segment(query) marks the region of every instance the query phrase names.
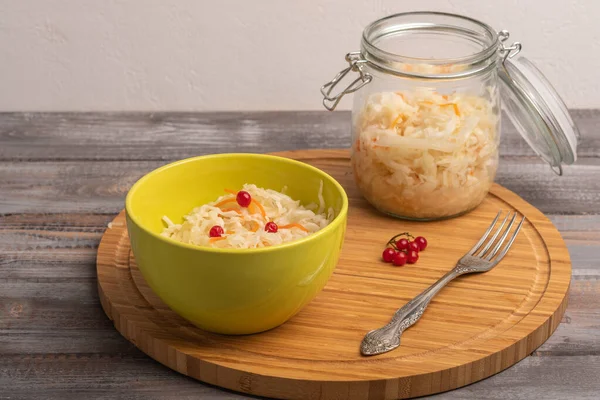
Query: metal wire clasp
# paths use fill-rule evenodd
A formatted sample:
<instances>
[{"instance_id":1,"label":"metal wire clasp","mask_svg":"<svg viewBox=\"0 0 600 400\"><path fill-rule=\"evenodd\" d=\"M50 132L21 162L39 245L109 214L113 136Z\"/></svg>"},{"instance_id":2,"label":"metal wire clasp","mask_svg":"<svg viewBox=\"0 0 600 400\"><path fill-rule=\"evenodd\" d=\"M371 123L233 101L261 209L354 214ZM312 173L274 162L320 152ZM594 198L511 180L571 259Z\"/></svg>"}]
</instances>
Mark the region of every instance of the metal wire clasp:
<instances>
[{"instance_id":1,"label":"metal wire clasp","mask_svg":"<svg viewBox=\"0 0 600 400\"><path fill-rule=\"evenodd\" d=\"M333 111L341 100L344 95L355 92L370 82L373 77L369 74L362 71L362 64L367 62L362 56L360 52L351 52L346 54L345 58L349 65L347 68L341 71L329 82L323 85L320 90L323 97L323 104L326 109L330 111ZM359 73L359 76L342 91L335 96L331 96L331 92L333 89L351 70Z\"/></svg>"},{"instance_id":2,"label":"metal wire clasp","mask_svg":"<svg viewBox=\"0 0 600 400\"><path fill-rule=\"evenodd\" d=\"M510 46L505 46L504 43L509 38L510 34L507 30L503 30L498 33L500 43L500 47L499 49L503 64L508 58L512 58L518 54L522 49L522 44L519 42L515 42Z\"/></svg>"}]
</instances>

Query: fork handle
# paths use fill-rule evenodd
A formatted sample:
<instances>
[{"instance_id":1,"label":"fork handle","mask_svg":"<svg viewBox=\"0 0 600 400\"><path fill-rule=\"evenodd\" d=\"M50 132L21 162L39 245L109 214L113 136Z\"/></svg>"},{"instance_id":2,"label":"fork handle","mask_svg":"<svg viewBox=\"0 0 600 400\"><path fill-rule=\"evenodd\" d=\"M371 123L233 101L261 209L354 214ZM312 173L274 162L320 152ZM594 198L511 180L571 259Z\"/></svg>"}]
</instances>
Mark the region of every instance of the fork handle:
<instances>
[{"instance_id":1,"label":"fork handle","mask_svg":"<svg viewBox=\"0 0 600 400\"><path fill-rule=\"evenodd\" d=\"M444 287L455 278L465 273L472 272L462 266L456 266L437 281L398 310L396 312L393 316L390 325L395 325L395 329L391 330L397 335L401 334L405 330L417 322L423 314L431 299Z\"/></svg>"}]
</instances>

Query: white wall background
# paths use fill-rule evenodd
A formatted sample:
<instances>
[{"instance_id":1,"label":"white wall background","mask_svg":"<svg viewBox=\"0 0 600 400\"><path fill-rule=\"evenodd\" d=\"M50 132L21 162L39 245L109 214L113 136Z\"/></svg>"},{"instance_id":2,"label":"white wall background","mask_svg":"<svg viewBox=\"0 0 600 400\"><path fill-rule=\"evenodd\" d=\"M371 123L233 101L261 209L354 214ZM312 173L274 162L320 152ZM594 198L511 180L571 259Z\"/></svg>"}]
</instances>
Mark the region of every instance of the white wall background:
<instances>
[{"instance_id":1,"label":"white wall background","mask_svg":"<svg viewBox=\"0 0 600 400\"><path fill-rule=\"evenodd\" d=\"M571 108L600 108L600 0L479 1L475 0L306 0L302 1L260 0L203 1L199 0L0 0L0 111L117 110L267 110L322 109L319 87L344 66L344 53L358 49L361 32L366 24L390 13L413 10L436 10L465 14L485 21L498 30L509 29L512 39L522 41L526 55L540 66ZM340 108L347 108L351 103L345 99Z\"/></svg>"}]
</instances>

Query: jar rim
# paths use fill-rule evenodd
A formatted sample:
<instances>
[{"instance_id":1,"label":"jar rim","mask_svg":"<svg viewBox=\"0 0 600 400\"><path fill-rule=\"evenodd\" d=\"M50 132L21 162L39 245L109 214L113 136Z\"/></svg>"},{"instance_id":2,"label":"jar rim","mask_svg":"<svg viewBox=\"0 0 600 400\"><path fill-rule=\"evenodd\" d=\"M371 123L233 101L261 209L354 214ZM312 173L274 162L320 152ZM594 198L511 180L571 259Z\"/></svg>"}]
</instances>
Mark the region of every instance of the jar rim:
<instances>
[{"instance_id":1,"label":"jar rim","mask_svg":"<svg viewBox=\"0 0 600 400\"><path fill-rule=\"evenodd\" d=\"M477 70L466 73L444 75L448 78L474 74L489 69L487 64L481 69L481 64L498 54L500 39L498 33L489 25L473 18L458 14L430 11L414 11L393 14L374 21L364 28L361 42L363 55L368 62L385 71L401 75L424 77L433 77L399 70L389 66L394 63L413 64L447 65L451 64L467 66ZM419 16L426 17L445 17L472 24L484 31L479 36L487 39L483 49L475 53L459 57L439 58L425 58L403 55L384 50L375 44L372 40L382 37L376 34L383 32L382 26L395 19L400 19ZM418 27L429 29L447 29L462 30L458 25L442 25L438 23L424 22L415 24L416 23L399 22L393 26L397 28L394 32L413 29ZM402 25L407 25L402 29Z\"/></svg>"}]
</instances>

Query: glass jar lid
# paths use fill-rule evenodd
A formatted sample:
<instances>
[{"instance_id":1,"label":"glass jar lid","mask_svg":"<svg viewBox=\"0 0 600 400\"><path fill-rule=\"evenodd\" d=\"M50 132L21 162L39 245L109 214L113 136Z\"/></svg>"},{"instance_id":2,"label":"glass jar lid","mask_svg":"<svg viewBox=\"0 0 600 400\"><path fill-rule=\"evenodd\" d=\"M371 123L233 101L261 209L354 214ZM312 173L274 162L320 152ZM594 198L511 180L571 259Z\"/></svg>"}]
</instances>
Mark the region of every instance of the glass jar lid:
<instances>
[{"instance_id":1,"label":"glass jar lid","mask_svg":"<svg viewBox=\"0 0 600 400\"><path fill-rule=\"evenodd\" d=\"M571 165L577 160L577 147L580 137L580 133L563 101L556 91L540 70L529 60L524 56L511 57L511 49L507 49L504 55L504 61L500 67L499 74L504 90L501 91L502 102L507 114L520 134L538 155L547 162L558 175L562 175L562 164ZM516 52L520 51L520 44L517 44Z\"/></svg>"}]
</instances>

